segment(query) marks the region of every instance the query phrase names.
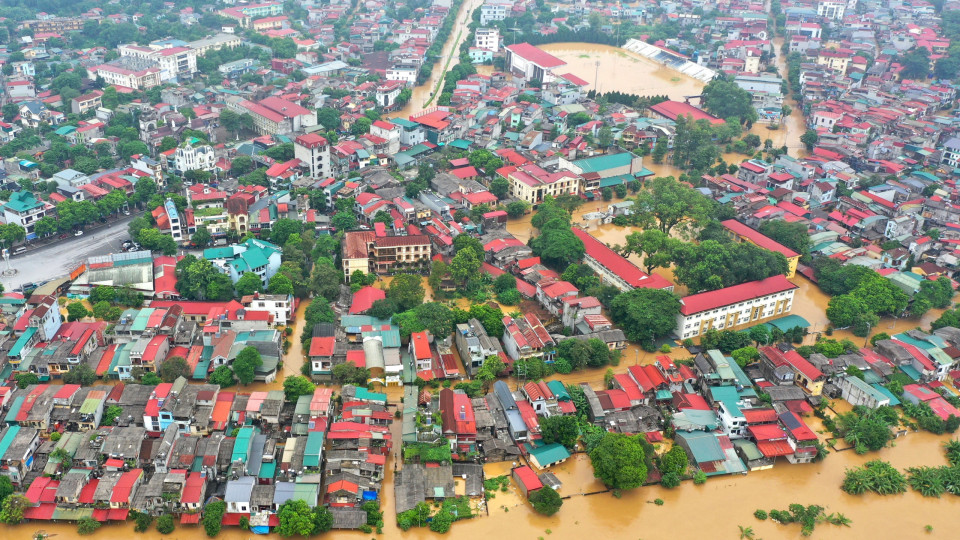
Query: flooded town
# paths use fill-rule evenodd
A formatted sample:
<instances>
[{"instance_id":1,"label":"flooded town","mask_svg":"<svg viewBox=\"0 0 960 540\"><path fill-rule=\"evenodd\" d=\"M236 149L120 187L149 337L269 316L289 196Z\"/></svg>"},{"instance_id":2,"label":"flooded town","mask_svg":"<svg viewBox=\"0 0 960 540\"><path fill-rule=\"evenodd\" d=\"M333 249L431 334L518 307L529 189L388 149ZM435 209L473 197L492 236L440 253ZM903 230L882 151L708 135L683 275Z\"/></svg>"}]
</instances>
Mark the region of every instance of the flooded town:
<instances>
[{"instance_id":1,"label":"flooded town","mask_svg":"<svg viewBox=\"0 0 960 540\"><path fill-rule=\"evenodd\" d=\"M522 539L639 538L955 538L960 499L960 311L956 299L960 266L960 76L960 0L902 3L877 0L558 2L536 0L124 1L4 0L0 9L0 528L10 539L121 537L246 540L257 536L415 539L509 535Z\"/></svg>"}]
</instances>

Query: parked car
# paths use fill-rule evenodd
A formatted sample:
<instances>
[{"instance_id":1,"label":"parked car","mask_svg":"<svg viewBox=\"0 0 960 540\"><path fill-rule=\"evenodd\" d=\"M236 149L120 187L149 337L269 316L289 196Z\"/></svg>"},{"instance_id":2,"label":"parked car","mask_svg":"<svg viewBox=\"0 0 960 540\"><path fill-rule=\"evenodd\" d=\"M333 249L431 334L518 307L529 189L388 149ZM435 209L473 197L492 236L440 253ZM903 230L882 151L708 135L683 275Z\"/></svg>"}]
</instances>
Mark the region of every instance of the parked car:
<instances>
[{"instance_id":1,"label":"parked car","mask_svg":"<svg viewBox=\"0 0 960 540\"><path fill-rule=\"evenodd\" d=\"M75 230L74 236L82 236L84 234L82 230L77 230L76 232Z\"/></svg>"},{"instance_id":2,"label":"parked car","mask_svg":"<svg viewBox=\"0 0 960 540\"><path fill-rule=\"evenodd\" d=\"M58 237L61 239L65 239L69 237L69 234L67 233L63 233Z\"/></svg>"}]
</instances>

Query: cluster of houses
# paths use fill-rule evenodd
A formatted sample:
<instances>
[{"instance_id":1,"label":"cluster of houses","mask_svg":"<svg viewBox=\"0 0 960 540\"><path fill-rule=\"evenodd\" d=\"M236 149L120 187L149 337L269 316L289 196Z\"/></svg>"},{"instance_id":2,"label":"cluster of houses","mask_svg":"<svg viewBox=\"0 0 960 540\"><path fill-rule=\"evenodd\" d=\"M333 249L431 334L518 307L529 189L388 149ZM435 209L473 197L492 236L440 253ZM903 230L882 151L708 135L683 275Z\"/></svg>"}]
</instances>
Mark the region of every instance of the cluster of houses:
<instances>
[{"instance_id":1,"label":"cluster of houses","mask_svg":"<svg viewBox=\"0 0 960 540\"><path fill-rule=\"evenodd\" d=\"M392 446L390 427L393 417L386 409L386 396L346 385L335 400L332 389L320 388L289 403L282 391L238 393L207 384L190 384L181 377L174 382L150 386L120 383L112 386L94 386L38 384L22 389L3 388L4 427L0 433L0 469L29 500L23 519L34 521L74 521L91 517L101 522L125 521L132 510L153 515L174 514L182 524L198 524L209 501L220 500L227 504L222 524L236 526L245 518L252 530L262 532L278 524L277 510L288 500L302 500L310 506L329 507L335 529L355 529L367 521L361 504L379 498L385 463Z\"/></svg>"}]
</instances>

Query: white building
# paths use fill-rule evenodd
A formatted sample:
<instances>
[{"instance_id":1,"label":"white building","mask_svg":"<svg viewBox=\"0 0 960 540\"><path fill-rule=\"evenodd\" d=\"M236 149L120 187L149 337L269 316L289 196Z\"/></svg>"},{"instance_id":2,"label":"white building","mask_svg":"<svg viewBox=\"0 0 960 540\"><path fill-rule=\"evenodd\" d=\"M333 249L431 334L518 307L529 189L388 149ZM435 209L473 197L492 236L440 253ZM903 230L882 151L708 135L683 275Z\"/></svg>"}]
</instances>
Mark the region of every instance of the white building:
<instances>
[{"instance_id":1,"label":"white building","mask_svg":"<svg viewBox=\"0 0 960 540\"><path fill-rule=\"evenodd\" d=\"M492 51L493 53L497 53L499 50L500 37L498 28L480 28L475 31L475 47Z\"/></svg>"},{"instance_id":2,"label":"white building","mask_svg":"<svg viewBox=\"0 0 960 540\"><path fill-rule=\"evenodd\" d=\"M506 63L511 73L522 78L526 81L533 81L552 82L556 77L553 72L554 68L566 65L564 61L528 43L520 43L506 47Z\"/></svg>"},{"instance_id":3,"label":"white building","mask_svg":"<svg viewBox=\"0 0 960 540\"><path fill-rule=\"evenodd\" d=\"M507 18L512 9L514 3L509 0L486 0L481 7L480 20L480 25L486 25L493 21L501 21Z\"/></svg>"},{"instance_id":4,"label":"white building","mask_svg":"<svg viewBox=\"0 0 960 540\"><path fill-rule=\"evenodd\" d=\"M186 171L195 170L213 170L216 164L216 160L212 146L208 145L187 145L176 148L173 158L173 162L174 168L178 175Z\"/></svg>"},{"instance_id":5,"label":"white building","mask_svg":"<svg viewBox=\"0 0 960 540\"><path fill-rule=\"evenodd\" d=\"M131 57L122 57L116 61L98 66L95 73L103 79L108 85L117 85L138 90L145 90L161 84L161 70L156 62L142 60Z\"/></svg>"},{"instance_id":6,"label":"white building","mask_svg":"<svg viewBox=\"0 0 960 540\"><path fill-rule=\"evenodd\" d=\"M22 227L26 230L26 239L30 239L35 238L34 227L36 221L45 216L51 211L56 211L54 206L37 199L33 193L25 190L22 190L11 194L8 202L3 205L3 213L5 223L18 225Z\"/></svg>"},{"instance_id":7,"label":"white building","mask_svg":"<svg viewBox=\"0 0 960 540\"><path fill-rule=\"evenodd\" d=\"M326 178L332 175L331 169L330 146L327 140L321 135L314 133L308 133L297 137L294 141L295 158L299 159L302 162L307 163L310 168L310 175L315 178Z\"/></svg>"},{"instance_id":8,"label":"white building","mask_svg":"<svg viewBox=\"0 0 960 540\"><path fill-rule=\"evenodd\" d=\"M292 295L269 294L257 293L251 295L242 297L241 303L247 310L266 311L270 312L273 316L274 323L278 325L286 325L293 317L293 299Z\"/></svg>"},{"instance_id":9,"label":"white building","mask_svg":"<svg viewBox=\"0 0 960 540\"><path fill-rule=\"evenodd\" d=\"M398 97L407 84L403 81L395 80L389 80L377 85L375 94L375 98L378 106L383 109L389 109L395 104Z\"/></svg>"},{"instance_id":10,"label":"white building","mask_svg":"<svg viewBox=\"0 0 960 540\"><path fill-rule=\"evenodd\" d=\"M386 80L391 81L403 81L411 84L412 85L416 83L418 69L411 67L393 67L387 69L385 75Z\"/></svg>"},{"instance_id":11,"label":"white building","mask_svg":"<svg viewBox=\"0 0 960 540\"><path fill-rule=\"evenodd\" d=\"M819 0L817 7L818 16L833 20L841 20L843 19L846 7L846 0Z\"/></svg>"},{"instance_id":12,"label":"white building","mask_svg":"<svg viewBox=\"0 0 960 540\"><path fill-rule=\"evenodd\" d=\"M683 339L699 336L711 328L719 330L727 329L775 316L783 316L790 313L795 290L799 288L780 274L769 278L688 296L681 299L681 310L677 317L677 327L675 332Z\"/></svg>"},{"instance_id":13,"label":"white building","mask_svg":"<svg viewBox=\"0 0 960 540\"><path fill-rule=\"evenodd\" d=\"M371 125L370 134L384 139L388 141L387 148L387 153L391 155L395 154L399 151L400 147L401 127L387 120L377 120Z\"/></svg>"},{"instance_id":14,"label":"white building","mask_svg":"<svg viewBox=\"0 0 960 540\"><path fill-rule=\"evenodd\" d=\"M946 142L943 146L941 159L940 163L954 168L960 167L960 138L956 137L953 137Z\"/></svg>"},{"instance_id":15,"label":"white building","mask_svg":"<svg viewBox=\"0 0 960 540\"><path fill-rule=\"evenodd\" d=\"M177 47L158 45L152 45L143 46L132 44L127 44L117 47L121 57L131 57L156 62L160 69L160 78L162 82L175 81L181 78L191 78L197 70L196 60L197 54L196 50L186 47Z\"/></svg>"},{"instance_id":16,"label":"white building","mask_svg":"<svg viewBox=\"0 0 960 540\"><path fill-rule=\"evenodd\" d=\"M194 50L198 56L204 56L208 51L221 49L225 47L233 49L241 45L241 39L235 35L224 33L188 43L188 47Z\"/></svg>"}]
</instances>

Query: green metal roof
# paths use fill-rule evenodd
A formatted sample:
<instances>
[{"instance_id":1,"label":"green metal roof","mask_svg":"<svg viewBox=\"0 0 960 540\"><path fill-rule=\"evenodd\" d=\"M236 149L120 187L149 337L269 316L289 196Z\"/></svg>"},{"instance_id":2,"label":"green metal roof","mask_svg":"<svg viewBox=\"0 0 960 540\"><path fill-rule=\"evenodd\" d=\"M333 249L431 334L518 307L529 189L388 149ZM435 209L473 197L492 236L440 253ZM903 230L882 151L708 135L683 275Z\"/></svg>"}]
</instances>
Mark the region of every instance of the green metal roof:
<instances>
[{"instance_id":1,"label":"green metal roof","mask_svg":"<svg viewBox=\"0 0 960 540\"><path fill-rule=\"evenodd\" d=\"M762 454L753 442L745 439L738 439L731 442L735 447L741 451L748 461L758 460L763 458Z\"/></svg>"},{"instance_id":2,"label":"green metal roof","mask_svg":"<svg viewBox=\"0 0 960 540\"><path fill-rule=\"evenodd\" d=\"M572 164L580 168L583 173L599 173L606 170L629 165L636 156L628 151L615 154L609 154L582 159L573 161Z\"/></svg>"},{"instance_id":3,"label":"green metal roof","mask_svg":"<svg viewBox=\"0 0 960 540\"><path fill-rule=\"evenodd\" d=\"M307 440L303 458L303 465L306 467L311 467L316 468L320 466L320 458L324 441L324 436L323 432L316 431L308 433Z\"/></svg>"},{"instance_id":4,"label":"green metal roof","mask_svg":"<svg viewBox=\"0 0 960 540\"><path fill-rule=\"evenodd\" d=\"M0 457L3 457L17 435L20 430L20 425L14 425L9 427L0 441Z\"/></svg>"},{"instance_id":5,"label":"green metal roof","mask_svg":"<svg viewBox=\"0 0 960 540\"><path fill-rule=\"evenodd\" d=\"M4 420L5 423L10 424L16 421L15 419L24 401L26 396L16 396L12 402L9 410ZM1 452L0 456L2 456Z\"/></svg>"},{"instance_id":6,"label":"green metal roof","mask_svg":"<svg viewBox=\"0 0 960 540\"><path fill-rule=\"evenodd\" d=\"M458 149L467 150L471 144L470 142L462 139L456 139L447 145Z\"/></svg>"},{"instance_id":7,"label":"green metal roof","mask_svg":"<svg viewBox=\"0 0 960 540\"><path fill-rule=\"evenodd\" d=\"M557 443L553 443L536 448L530 450L530 455L534 457L540 465L545 467L569 458L570 455L566 448Z\"/></svg>"},{"instance_id":8,"label":"green metal roof","mask_svg":"<svg viewBox=\"0 0 960 540\"><path fill-rule=\"evenodd\" d=\"M565 386L561 381L557 380L552 380L547 382L547 386L558 400L563 401L570 400L570 397Z\"/></svg>"},{"instance_id":9,"label":"green metal roof","mask_svg":"<svg viewBox=\"0 0 960 540\"><path fill-rule=\"evenodd\" d=\"M676 434L676 438L684 441L689 449L691 456L697 463L701 463L725 460L726 457L716 437L713 433L701 432L693 433L680 433Z\"/></svg>"},{"instance_id":10,"label":"green metal roof","mask_svg":"<svg viewBox=\"0 0 960 540\"><path fill-rule=\"evenodd\" d=\"M266 462L262 463L258 478L265 479L271 479L275 477L276 466L276 462Z\"/></svg>"},{"instance_id":11,"label":"green metal roof","mask_svg":"<svg viewBox=\"0 0 960 540\"><path fill-rule=\"evenodd\" d=\"M30 341L38 331L38 327L28 327L16 342L8 354L9 357L17 357L21 356L23 349Z\"/></svg>"},{"instance_id":12,"label":"green metal roof","mask_svg":"<svg viewBox=\"0 0 960 540\"><path fill-rule=\"evenodd\" d=\"M43 206L43 203L36 198L32 192L24 190L11 194L9 200L5 206L17 212L22 212L34 209Z\"/></svg>"},{"instance_id":13,"label":"green metal roof","mask_svg":"<svg viewBox=\"0 0 960 540\"><path fill-rule=\"evenodd\" d=\"M716 386L710 388L710 391L714 400L721 402L729 413L733 416L742 416L740 408L737 402L739 401L740 397L736 387L732 386Z\"/></svg>"},{"instance_id":14,"label":"green metal roof","mask_svg":"<svg viewBox=\"0 0 960 540\"><path fill-rule=\"evenodd\" d=\"M386 404L387 400L387 395L384 393L380 393L372 392L363 387L357 387L355 393L355 397L357 400L378 402Z\"/></svg>"}]
</instances>

